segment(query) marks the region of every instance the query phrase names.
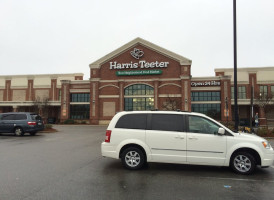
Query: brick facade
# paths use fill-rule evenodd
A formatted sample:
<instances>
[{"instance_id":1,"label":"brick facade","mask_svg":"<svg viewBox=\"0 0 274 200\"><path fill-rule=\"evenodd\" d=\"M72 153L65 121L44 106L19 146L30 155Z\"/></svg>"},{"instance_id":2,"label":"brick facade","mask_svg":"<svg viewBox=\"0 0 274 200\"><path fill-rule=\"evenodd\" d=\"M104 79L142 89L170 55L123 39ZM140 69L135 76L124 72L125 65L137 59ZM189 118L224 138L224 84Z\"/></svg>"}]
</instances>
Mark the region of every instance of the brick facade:
<instances>
[{"instance_id":1,"label":"brick facade","mask_svg":"<svg viewBox=\"0 0 274 200\"><path fill-rule=\"evenodd\" d=\"M17 111L30 111L34 101L39 97L42 98L47 97L50 103L49 117L54 117L58 119L57 121L63 122L71 118L71 106L85 105L89 105L88 115L87 119L80 119L92 124L107 124L115 114L117 112L125 110L125 98L129 98L125 92L126 88L136 85L145 85L153 88L154 94L146 97L153 98L154 109L164 110L170 108L172 101L172 109L176 109L184 111L192 111L192 106L208 106L213 105L219 107L220 113L218 120L223 121L229 121L233 120L234 99L230 89L233 87L233 69L215 69L215 76L209 77L192 77L191 70L191 65L192 61L182 56L176 54L140 38L136 39L126 44L89 65L90 69L90 80L83 80L83 74L60 74L38 75L0 76L0 112ZM238 69L238 87L245 88L244 98L238 100L240 118L245 119L259 111L260 125L267 125L267 118L274 118L274 114L268 113L255 102L256 97L260 92L260 86L267 86L268 93L271 94L271 86L274 86L273 76L274 74L274 67L266 68L246 68ZM219 97L215 100L198 100L192 101L191 94L194 93L218 93ZM86 102L70 102L71 94L88 94L90 99ZM252 110L250 105L252 87L254 91L254 105ZM136 95L134 98L140 98L145 97Z\"/></svg>"}]
</instances>

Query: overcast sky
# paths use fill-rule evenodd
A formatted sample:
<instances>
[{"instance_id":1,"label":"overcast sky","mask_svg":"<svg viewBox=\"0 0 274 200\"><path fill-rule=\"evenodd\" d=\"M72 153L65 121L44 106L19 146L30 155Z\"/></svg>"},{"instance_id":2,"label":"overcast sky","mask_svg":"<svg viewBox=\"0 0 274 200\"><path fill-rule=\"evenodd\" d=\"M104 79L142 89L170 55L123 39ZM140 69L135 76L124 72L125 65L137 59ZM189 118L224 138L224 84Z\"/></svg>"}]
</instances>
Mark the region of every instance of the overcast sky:
<instances>
[{"instance_id":1,"label":"overcast sky","mask_svg":"<svg viewBox=\"0 0 274 200\"><path fill-rule=\"evenodd\" d=\"M89 64L138 37L142 38L166 49L192 60L192 76L196 77L205 76L214 76L214 68L233 68L233 0L117 0L113 1L109 0L0 0L0 75L37 74L70 73L85 73L84 79L89 79ZM238 67L259 67L274 66L274 0L237 0L238 57Z\"/></svg>"}]
</instances>

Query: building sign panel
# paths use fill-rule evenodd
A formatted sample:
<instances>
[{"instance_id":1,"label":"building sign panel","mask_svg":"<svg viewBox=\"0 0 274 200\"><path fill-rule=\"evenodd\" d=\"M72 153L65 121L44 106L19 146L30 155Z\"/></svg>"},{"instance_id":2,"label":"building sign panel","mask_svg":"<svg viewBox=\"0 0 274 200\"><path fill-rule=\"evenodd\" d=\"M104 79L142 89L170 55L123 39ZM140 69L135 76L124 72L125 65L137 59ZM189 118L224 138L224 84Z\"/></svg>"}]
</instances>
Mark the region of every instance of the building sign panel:
<instances>
[{"instance_id":1,"label":"building sign panel","mask_svg":"<svg viewBox=\"0 0 274 200\"><path fill-rule=\"evenodd\" d=\"M140 75L157 75L162 74L162 70L135 70L133 71L117 71L116 74L118 76L125 76Z\"/></svg>"},{"instance_id":2,"label":"building sign panel","mask_svg":"<svg viewBox=\"0 0 274 200\"><path fill-rule=\"evenodd\" d=\"M108 63L110 64L110 69L135 69L139 68L143 69L156 68L167 68L169 64L169 62L157 62L159 61L151 62L147 62L144 60L142 60L138 62L123 63L113 62Z\"/></svg>"},{"instance_id":3,"label":"building sign panel","mask_svg":"<svg viewBox=\"0 0 274 200\"><path fill-rule=\"evenodd\" d=\"M191 82L191 87L201 87L216 86L220 86L221 84L221 82L220 81L216 81L212 80L214 81L203 81Z\"/></svg>"}]
</instances>

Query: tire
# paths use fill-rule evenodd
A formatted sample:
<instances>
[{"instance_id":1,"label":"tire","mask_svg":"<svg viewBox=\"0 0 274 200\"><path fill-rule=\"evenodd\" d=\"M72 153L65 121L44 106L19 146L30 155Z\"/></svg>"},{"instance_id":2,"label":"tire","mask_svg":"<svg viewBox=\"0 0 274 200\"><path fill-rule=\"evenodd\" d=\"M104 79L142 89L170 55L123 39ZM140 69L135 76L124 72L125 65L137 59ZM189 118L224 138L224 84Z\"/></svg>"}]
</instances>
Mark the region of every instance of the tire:
<instances>
[{"instance_id":1,"label":"tire","mask_svg":"<svg viewBox=\"0 0 274 200\"><path fill-rule=\"evenodd\" d=\"M134 147L129 147L122 152L121 156L121 160L124 167L131 170L135 170L139 169L143 167L145 163L145 157L143 151L138 148Z\"/></svg>"},{"instance_id":2,"label":"tire","mask_svg":"<svg viewBox=\"0 0 274 200\"><path fill-rule=\"evenodd\" d=\"M24 134L23 129L20 127L16 127L14 130L15 135L18 136L23 136Z\"/></svg>"},{"instance_id":3,"label":"tire","mask_svg":"<svg viewBox=\"0 0 274 200\"><path fill-rule=\"evenodd\" d=\"M232 169L236 172L240 174L246 175L251 174L253 173L256 167L256 162L254 156L247 152L238 152L233 155L230 165Z\"/></svg>"},{"instance_id":4,"label":"tire","mask_svg":"<svg viewBox=\"0 0 274 200\"><path fill-rule=\"evenodd\" d=\"M35 136L37 132L31 132L29 133L31 136Z\"/></svg>"}]
</instances>

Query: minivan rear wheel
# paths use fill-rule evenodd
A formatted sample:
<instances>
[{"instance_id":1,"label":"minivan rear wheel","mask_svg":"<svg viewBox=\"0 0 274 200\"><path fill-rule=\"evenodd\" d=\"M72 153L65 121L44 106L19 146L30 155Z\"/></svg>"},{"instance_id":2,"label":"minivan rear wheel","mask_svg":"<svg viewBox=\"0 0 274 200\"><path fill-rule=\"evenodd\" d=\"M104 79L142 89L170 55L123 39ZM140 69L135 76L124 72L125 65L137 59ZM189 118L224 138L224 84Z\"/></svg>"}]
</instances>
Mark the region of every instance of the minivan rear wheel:
<instances>
[{"instance_id":1,"label":"minivan rear wheel","mask_svg":"<svg viewBox=\"0 0 274 200\"><path fill-rule=\"evenodd\" d=\"M24 134L23 129L20 127L16 127L14 130L15 135L18 136L23 136Z\"/></svg>"},{"instance_id":2,"label":"minivan rear wheel","mask_svg":"<svg viewBox=\"0 0 274 200\"><path fill-rule=\"evenodd\" d=\"M121 160L124 167L128 169L134 170L142 168L145 162L145 157L143 152L139 148L133 147L129 147L122 152L121 156Z\"/></svg>"},{"instance_id":3,"label":"minivan rear wheel","mask_svg":"<svg viewBox=\"0 0 274 200\"><path fill-rule=\"evenodd\" d=\"M249 174L253 173L256 167L256 162L254 156L253 156L247 152L238 152L233 155L230 165L233 170L238 173L246 175Z\"/></svg>"}]
</instances>

